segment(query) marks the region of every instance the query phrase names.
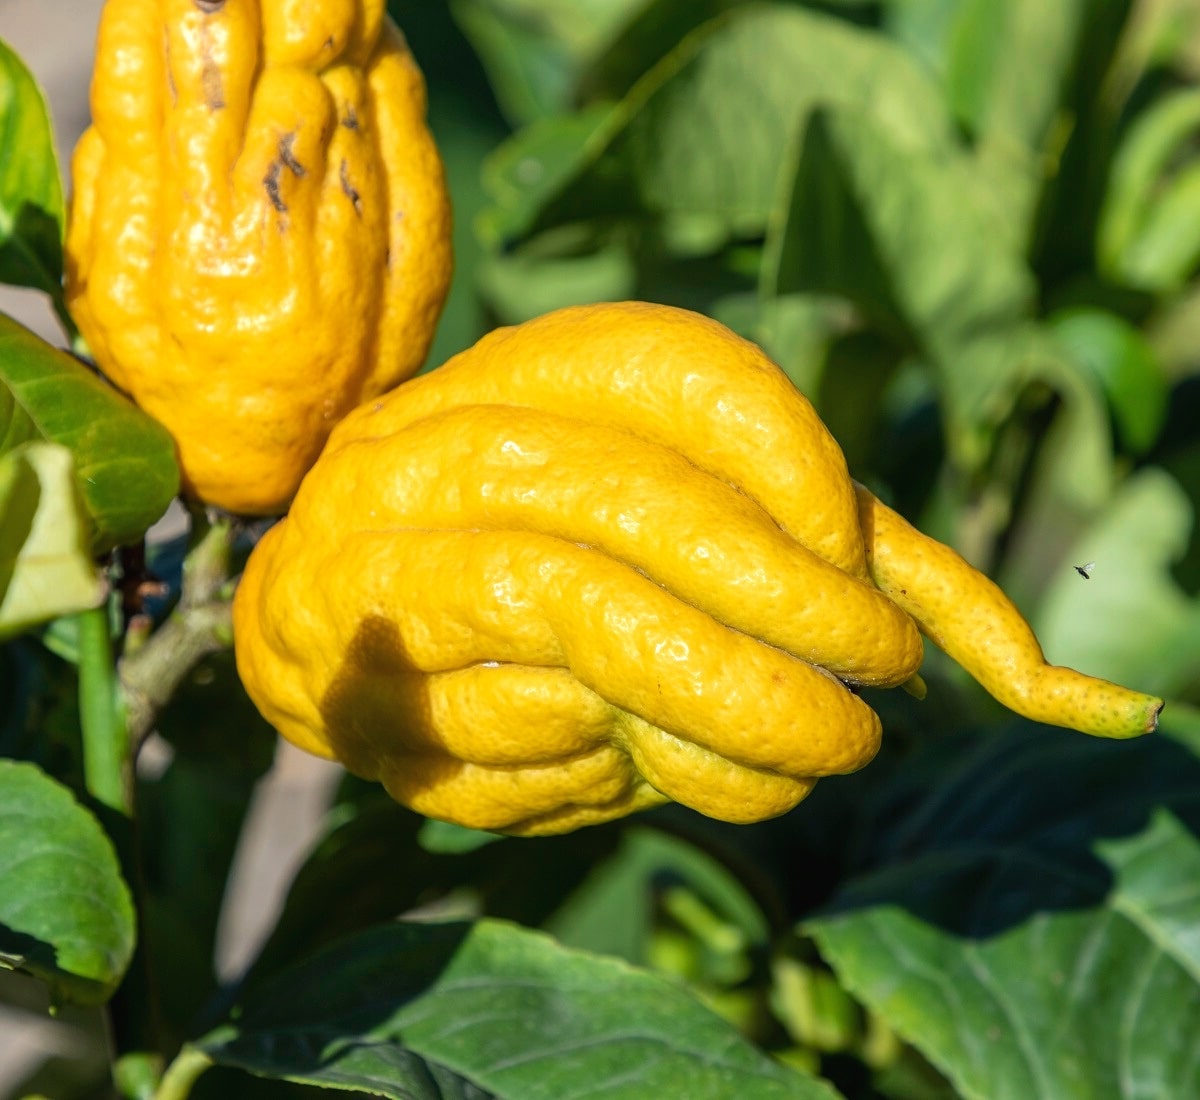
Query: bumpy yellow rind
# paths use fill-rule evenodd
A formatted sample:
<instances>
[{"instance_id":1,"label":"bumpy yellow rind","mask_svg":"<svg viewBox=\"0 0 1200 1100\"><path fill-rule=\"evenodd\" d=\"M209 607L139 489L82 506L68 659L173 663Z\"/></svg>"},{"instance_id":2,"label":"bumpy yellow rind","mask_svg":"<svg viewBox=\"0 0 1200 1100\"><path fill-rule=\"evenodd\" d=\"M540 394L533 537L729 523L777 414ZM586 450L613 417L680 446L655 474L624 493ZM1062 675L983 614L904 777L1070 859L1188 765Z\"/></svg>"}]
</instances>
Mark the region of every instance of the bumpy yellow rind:
<instances>
[{"instance_id":1,"label":"bumpy yellow rind","mask_svg":"<svg viewBox=\"0 0 1200 1100\"><path fill-rule=\"evenodd\" d=\"M442 165L425 121L424 81L399 31L387 19L383 0L249 0L204 7L189 0L108 0L103 10L91 94L92 124L76 147L66 248L67 304L101 370L174 434L187 494L236 513L275 514L284 510L336 422L353 407L416 372L426 354L450 280L450 213Z\"/></svg>"},{"instance_id":2,"label":"bumpy yellow rind","mask_svg":"<svg viewBox=\"0 0 1200 1100\"><path fill-rule=\"evenodd\" d=\"M996 587L948 548L922 536L849 478L840 452L810 406L759 351L703 317L670 307L620 303L570 309L489 336L442 368L356 410L335 430L285 519L266 535L250 559L234 605L239 671L260 709L291 741L383 783L396 798L423 813L472 826L528 834L562 832L673 799L724 821L751 822L783 813L804 798L818 778L861 768L879 748L880 720L846 684L920 688L921 631L963 663L998 699L1029 717L1112 737L1152 728L1160 701L1046 663L1029 627Z\"/></svg>"}]
</instances>

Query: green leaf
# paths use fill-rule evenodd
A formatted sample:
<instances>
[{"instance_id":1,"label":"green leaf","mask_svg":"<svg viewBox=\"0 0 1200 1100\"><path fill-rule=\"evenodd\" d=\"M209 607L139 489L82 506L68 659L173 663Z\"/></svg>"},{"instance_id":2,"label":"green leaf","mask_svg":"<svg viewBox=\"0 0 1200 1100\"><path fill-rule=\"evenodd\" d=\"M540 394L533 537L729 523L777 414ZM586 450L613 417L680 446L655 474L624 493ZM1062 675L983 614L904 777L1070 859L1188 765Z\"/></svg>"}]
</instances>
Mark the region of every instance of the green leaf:
<instances>
[{"instance_id":1,"label":"green leaf","mask_svg":"<svg viewBox=\"0 0 1200 1100\"><path fill-rule=\"evenodd\" d=\"M537 231L587 218L708 215L728 237L762 233L771 210L788 148L803 120L818 106L833 103L854 104L870 114L900 145L930 148L951 141L950 123L935 87L906 54L880 36L827 16L781 3L741 6L699 27L653 68L615 108L598 105L574 118L547 120L499 153L492 189L497 204L486 223L493 240L509 244Z\"/></svg>"},{"instance_id":2,"label":"green leaf","mask_svg":"<svg viewBox=\"0 0 1200 1100\"><path fill-rule=\"evenodd\" d=\"M1200 985L1200 849L1195 836L1177 816L1164 808L1153 811L1148 827L1131 837L1097 843L1097 854L1112 868L1119 885L1113 899L1114 908L1187 969L1193 981Z\"/></svg>"},{"instance_id":3,"label":"green leaf","mask_svg":"<svg viewBox=\"0 0 1200 1100\"><path fill-rule=\"evenodd\" d=\"M484 185L494 205L483 209L476 227L483 240L494 248L529 233L542 214L573 183L583 175L609 142L623 119L614 106L600 103L575 114L537 120L498 148L483 164ZM610 208L623 209L626 199L605 200L598 196L576 197L576 205L594 215Z\"/></svg>"},{"instance_id":4,"label":"green leaf","mask_svg":"<svg viewBox=\"0 0 1200 1100\"><path fill-rule=\"evenodd\" d=\"M456 855L469 853L504 839L503 835L470 828L435 819L425 819L416 838L423 850L434 855Z\"/></svg>"},{"instance_id":5,"label":"green leaf","mask_svg":"<svg viewBox=\"0 0 1200 1100\"><path fill-rule=\"evenodd\" d=\"M110 840L90 812L79 805L69 791L30 764L0 761L0 882L0 965L34 974L49 985L54 1003L98 1004L106 1000L122 978L132 955L135 937L134 908Z\"/></svg>"},{"instance_id":6,"label":"green leaf","mask_svg":"<svg viewBox=\"0 0 1200 1100\"><path fill-rule=\"evenodd\" d=\"M542 28L504 14L494 4L475 0L457 0L450 5L454 17L486 68L490 82L505 116L516 125L566 110L572 81L571 58L561 44L546 36Z\"/></svg>"},{"instance_id":7,"label":"green leaf","mask_svg":"<svg viewBox=\"0 0 1200 1100\"><path fill-rule=\"evenodd\" d=\"M1064 353L1045 329L1040 326L1032 330L1027 368L1030 381L1050 387L1060 399L1061 407L1043 437L1040 464L1033 474L1038 483L1031 489L1053 498L1056 507L1069 509L1073 516L1079 513L1092 514L1110 498L1114 478L1113 443L1109 414L1102 383L1080 358Z\"/></svg>"},{"instance_id":8,"label":"green leaf","mask_svg":"<svg viewBox=\"0 0 1200 1100\"><path fill-rule=\"evenodd\" d=\"M913 766L875 816L871 868L844 885L828 909L807 925L843 983L945 1072L966 1100L1025 1100L1032 1096L1108 1100L1191 1095L1200 1091L1200 1064L1193 1039L1200 1029L1200 896L1192 870L1200 860L1200 760L1165 737L1118 744L1026 727L940 747Z\"/></svg>"},{"instance_id":9,"label":"green leaf","mask_svg":"<svg viewBox=\"0 0 1200 1100\"><path fill-rule=\"evenodd\" d=\"M1000 4L985 0L946 3L941 0L905 0L885 6L888 30L934 68L944 82L946 98L954 115L974 138L974 151L982 178L1010 211L1019 240L1028 241L1043 177L1059 152L1068 88L1076 70L1088 19L1096 17L1096 0L1061 0L1050 5L1039 0L1013 0Z\"/></svg>"},{"instance_id":10,"label":"green leaf","mask_svg":"<svg viewBox=\"0 0 1200 1100\"><path fill-rule=\"evenodd\" d=\"M1194 162L1177 172L1162 185L1146 210L1139 233L1120 260L1120 275L1131 285L1150 290L1173 291L1182 288L1194 272L1200 259L1200 162Z\"/></svg>"},{"instance_id":11,"label":"green leaf","mask_svg":"<svg viewBox=\"0 0 1200 1100\"><path fill-rule=\"evenodd\" d=\"M1200 165L1188 155L1200 130L1200 90L1186 89L1168 95L1136 116L1114 157L1097 233L1098 268L1111 279L1151 291L1173 290L1181 286L1200 258L1200 215L1196 214L1200 188Z\"/></svg>"},{"instance_id":12,"label":"green leaf","mask_svg":"<svg viewBox=\"0 0 1200 1100\"><path fill-rule=\"evenodd\" d=\"M136 541L163 513L180 487L174 444L168 432L68 354L50 346L10 318L0 315L0 455L28 441L47 441L67 447L73 455L80 491L92 525L92 549L99 553L124 542Z\"/></svg>"},{"instance_id":13,"label":"green leaf","mask_svg":"<svg viewBox=\"0 0 1200 1100\"><path fill-rule=\"evenodd\" d=\"M761 346L784 371L799 390L816 403L820 400L831 345L838 339L861 328L861 321L852 305L840 298L803 294L789 294L765 297L756 290L724 296L716 300L709 311L714 318ZM823 418L829 411L827 407L818 405ZM844 447L846 442L835 431L835 436ZM847 420L855 414L850 410L846 411Z\"/></svg>"},{"instance_id":14,"label":"green leaf","mask_svg":"<svg viewBox=\"0 0 1200 1100\"><path fill-rule=\"evenodd\" d=\"M645 0L454 0L451 6L455 18L486 67L492 87L507 117L517 124L569 110L579 71L606 45L629 14L643 4Z\"/></svg>"},{"instance_id":15,"label":"green leaf","mask_svg":"<svg viewBox=\"0 0 1200 1100\"><path fill-rule=\"evenodd\" d=\"M479 169L488 154L509 132L497 114L472 101L460 80L450 86L430 80L429 122L446 172L454 214L453 237L454 275L450 292L423 369L433 369L473 343L490 327L484 304L476 290L477 268L485 252L473 225L487 202ZM455 65L458 59L452 54L443 57L443 64Z\"/></svg>"},{"instance_id":16,"label":"green leaf","mask_svg":"<svg viewBox=\"0 0 1200 1100\"><path fill-rule=\"evenodd\" d=\"M579 255L539 256L531 249L521 249L512 253L490 256L481 263L478 275L478 285L503 323L517 324L564 306L579 303L624 300L634 296L637 274L627 248L619 242L611 242Z\"/></svg>"},{"instance_id":17,"label":"green leaf","mask_svg":"<svg viewBox=\"0 0 1200 1100\"><path fill-rule=\"evenodd\" d=\"M430 848L421 842L432 833L426 820L395 803L372 785L358 799L338 805L330 816L328 830L297 874L277 925L254 966L251 981L342 936L414 910L429 911L430 905L446 915L484 913L536 926L557 909L586 876L590 867L610 855L621 832L615 827L599 827L564 836L531 840L504 837L468 851L449 852L446 843ZM328 898L339 897L339 905L330 907ZM512 889L514 881L523 884L520 891Z\"/></svg>"},{"instance_id":18,"label":"green leaf","mask_svg":"<svg viewBox=\"0 0 1200 1100\"><path fill-rule=\"evenodd\" d=\"M841 294L852 300L881 333L930 362L937 373L950 447L961 467L975 469L987 455L991 436L1043 350L1029 323L1036 288L1030 271L980 194L969 162L958 151L921 149L901 144L876 118L849 107L828 107L815 113L794 150L789 186L773 219L764 262L764 293L771 296L793 293Z\"/></svg>"},{"instance_id":19,"label":"green leaf","mask_svg":"<svg viewBox=\"0 0 1200 1100\"><path fill-rule=\"evenodd\" d=\"M1164 471L1149 466L1130 478L1097 521L1080 535L1071 551L1074 564L1096 563L1087 581L1065 565L1045 593L1033 621L1049 659L1165 697L1200 686L1200 601L1188 597L1171 578L1170 565L1185 553L1193 521L1190 504L1182 488Z\"/></svg>"},{"instance_id":20,"label":"green leaf","mask_svg":"<svg viewBox=\"0 0 1200 1100\"><path fill-rule=\"evenodd\" d=\"M687 4L674 0L649 0L640 5L605 49L579 77L579 91L583 100L624 98L640 78L702 25L751 0L691 0Z\"/></svg>"},{"instance_id":21,"label":"green leaf","mask_svg":"<svg viewBox=\"0 0 1200 1100\"><path fill-rule=\"evenodd\" d=\"M614 960L562 948L547 936L486 919L473 924L398 923L350 937L285 972L245 1002L236 1020L196 1044L220 1065L236 1066L256 1074L401 1098L440 1096L429 1084L455 1082L463 1095L490 1095L511 1100L553 1100L582 1094L636 1100L659 1094L701 1100L835 1097L827 1086L787 1069L758 1051L673 983Z\"/></svg>"},{"instance_id":22,"label":"green leaf","mask_svg":"<svg viewBox=\"0 0 1200 1100\"><path fill-rule=\"evenodd\" d=\"M90 555L87 519L80 500L70 451L55 443L28 443L0 456L0 638L15 635L49 619L99 606L108 590Z\"/></svg>"},{"instance_id":23,"label":"green leaf","mask_svg":"<svg viewBox=\"0 0 1200 1100\"><path fill-rule=\"evenodd\" d=\"M35 288L50 294L60 316L70 325L62 293L64 201L46 101L29 71L11 48L0 39L0 282Z\"/></svg>"},{"instance_id":24,"label":"green leaf","mask_svg":"<svg viewBox=\"0 0 1200 1100\"><path fill-rule=\"evenodd\" d=\"M1134 454L1142 454L1154 444L1165 419L1168 402L1166 381L1156 355L1138 329L1117 315L1104 310L1083 307L1062 311L1047 321L1058 339L1069 350L1073 357L1103 388L1124 445Z\"/></svg>"},{"instance_id":25,"label":"green leaf","mask_svg":"<svg viewBox=\"0 0 1200 1100\"><path fill-rule=\"evenodd\" d=\"M609 858L596 864L582 884L549 919L544 926L562 944L616 956L641 966L651 961L651 942L657 918L656 900L671 908L670 891L684 892L679 896L699 902L702 918L700 926L687 928L702 947L713 979L745 964L745 953L751 949L765 952L769 935L766 919L756 902L729 869L700 848L682 838L650 828L632 826L623 830L619 847Z\"/></svg>"}]
</instances>

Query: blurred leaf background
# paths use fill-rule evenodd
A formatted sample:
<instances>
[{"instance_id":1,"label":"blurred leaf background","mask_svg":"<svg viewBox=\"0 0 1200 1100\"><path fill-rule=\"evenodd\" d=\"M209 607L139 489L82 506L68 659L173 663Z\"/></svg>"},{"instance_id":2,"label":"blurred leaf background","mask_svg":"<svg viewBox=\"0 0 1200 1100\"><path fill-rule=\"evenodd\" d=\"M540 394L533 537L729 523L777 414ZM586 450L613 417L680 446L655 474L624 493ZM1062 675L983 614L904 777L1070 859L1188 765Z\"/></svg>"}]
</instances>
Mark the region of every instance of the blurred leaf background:
<instances>
[{"instance_id":1,"label":"blurred leaf background","mask_svg":"<svg viewBox=\"0 0 1200 1100\"><path fill-rule=\"evenodd\" d=\"M487 331L569 303L635 297L703 310L763 345L811 399L844 448L854 475L998 580L1035 625L1050 658L1167 697L1161 735L1117 745L1013 721L935 651L926 658L927 700L872 692L887 732L882 755L860 775L826 781L791 815L752 828L723 826L674 807L568 837L529 842L432 827L357 782L344 783L270 939L239 990L222 989L211 972L212 902L180 905L179 853L201 851L215 877L225 869L263 753L224 754L211 735L237 724L255 747L270 747L225 667L196 680L162 723L176 762L142 786L158 828L151 881L165 941L196 947L177 954L189 988L162 1008L181 1038L216 1025L223 998L270 996L303 1017L307 992L273 979L287 963L402 914L499 918L675 978L776 1062L822 1077L850 1100L1191 1097L1200 1091L1200 565L1200 33L1198 0L453 0L389 4L422 66L456 205L456 280L428 366L434 367ZM196 1096L307 1096L314 1077L272 1062L273 1085L245 1076L234 1061L202 1079ZM23 755L40 703L0 725L13 756ZM28 645L14 643L0 674L27 683ZM798 1072L793 1096L812 1095ZM187 812L168 816L182 790Z\"/></svg>"}]
</instances>

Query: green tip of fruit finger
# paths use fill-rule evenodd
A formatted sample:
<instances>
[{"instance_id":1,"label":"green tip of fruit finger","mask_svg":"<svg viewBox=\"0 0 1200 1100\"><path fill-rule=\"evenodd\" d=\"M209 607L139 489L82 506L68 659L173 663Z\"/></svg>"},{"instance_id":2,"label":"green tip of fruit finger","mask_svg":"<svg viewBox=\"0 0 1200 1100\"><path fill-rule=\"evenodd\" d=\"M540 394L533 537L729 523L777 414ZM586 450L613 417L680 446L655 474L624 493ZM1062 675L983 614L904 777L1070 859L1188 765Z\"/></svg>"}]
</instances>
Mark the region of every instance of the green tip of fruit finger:
<instances>
[{"instance_id":1,"label":"green tip of fruit finger","mask_svg":"<svg viewBox=\"0 0 1200 1100\"><path fill-rule=\"evenodd\" d=\"M1164 706L1163 699L1130 690L1108 681L1088 676L1068 668L1046 665L1018 698L1003 699L1004 691L994 693L1015 710L1034 720L1066 727L1094 736L1121 739L1136 737L1157 730L1158 717Z\"/></svg>"},{"instance_id":2,"label":"green tip of fruit finger","mask_svg":"<svg viewBox=\"0 0 1200 1100\"><path fill-rule=\"evenodd\" d=\"M919 701L923 701L927 695L927 685L919 673L914 673L911 677L900 685L905 692Z\"/></svg>"},{"instance_id":3,"label":"green tip of fruit finger","mask_svg":"<svg viewBox=\"0 0 1200 1100\"><path fill-rule=\"evenodd\" d=\"M1138 729L1133 732L1133 736L1157 731L1159 717L1165 705L1163 700L1146 695L1141 711L1141 723Z\"/></svg>"}]
</instances>

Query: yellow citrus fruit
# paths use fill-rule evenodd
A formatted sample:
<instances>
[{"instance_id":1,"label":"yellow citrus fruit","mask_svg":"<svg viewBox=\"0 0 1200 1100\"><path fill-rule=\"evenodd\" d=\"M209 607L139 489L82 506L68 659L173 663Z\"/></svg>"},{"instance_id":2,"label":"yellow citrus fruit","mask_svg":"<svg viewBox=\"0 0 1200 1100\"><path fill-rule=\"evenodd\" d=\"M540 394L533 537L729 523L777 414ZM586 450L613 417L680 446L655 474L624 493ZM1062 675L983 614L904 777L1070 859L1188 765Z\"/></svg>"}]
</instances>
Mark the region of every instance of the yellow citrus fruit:
<instances>
[{"instance_id":1,"label":"yellow citrus fruit","mask_svg":"<svg viewBox=\"0 0 1200 1100\"><path fill-rule=\"evenodd\" d=\"M850 480L840 451L810 405L759 349L706 318L670 307L622 303L567 309L491 335L437 370L361 407L340 423L285 518L254 549L234 603L238 668L252 699L286 738L383 784L397 799L428 815L482 828L530 834L564 831L671 799L727 821L753 822L791 809L821 776L850 772L869 761L879 745L881 723L852 687L900 685L917 673L923 629L1014 709L1040 719L1119 737L1153 724L1159 702L1063 669L1049 671L1029 628L994 586L950 550L919 534Z\"/></svg>"},{"instance_id":2,"label":"yellow citrus fruit","mask_svg":"<svg viewBox=\"0 0 1200 1100\"><path fill-rule=\"evenodd\" d=\"M103 9L91 95L93 122L75 149L67 250L67 305L103 372L174 433L188 494L237 513L274 514L283 511L337 421L359 402L385 391L416 371L424 359L447 291L451 268L450 215L442 165L427 126L424 80L382 0L112 0Z\"/></svg>"}]
</instances>

